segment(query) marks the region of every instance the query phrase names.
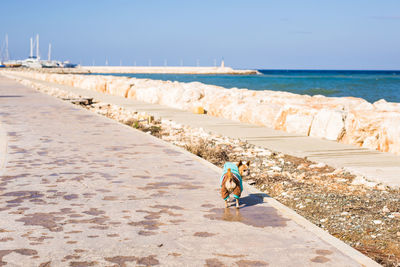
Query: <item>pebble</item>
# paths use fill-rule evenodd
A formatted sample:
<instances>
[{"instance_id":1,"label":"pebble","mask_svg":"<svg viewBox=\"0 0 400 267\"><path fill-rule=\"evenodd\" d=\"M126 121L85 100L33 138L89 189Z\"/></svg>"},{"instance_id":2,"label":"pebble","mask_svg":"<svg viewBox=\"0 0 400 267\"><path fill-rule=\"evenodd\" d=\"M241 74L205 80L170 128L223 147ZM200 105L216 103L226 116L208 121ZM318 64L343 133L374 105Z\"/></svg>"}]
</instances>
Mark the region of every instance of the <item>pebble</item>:
<instances>
[{"instance_id":1,"label":"pebble","mask_svg":"<svg viewBox=\"0 0 400 267\"><path fill-rule=\"evenodd\" d=\"M296 178L300 180L304 179L306 177L306 173L302 173L296 176Z\"/></svg>"},{"instance_id":2,"label":"pebble","mask_svg":"<svg viewBox=\"0 0 400 267\"><path fill-rule=\"evenodd\" d=\"M382 184L381 184L377 186L377 189L380 190L385 190L386 188L386 186Z\"/></svg>"},{"instance_id":3,"label":"pebble","mask_svg":"<svg viewBox=\"0 0 400 267\"><path fill-rule=\"evenodd\" d=\"M312 168L322 168L326 166L326 164L324 163L316 163L318 164L313 164L308 167Z\"/></svg>"},{"instance_id":4,"label":"pebble","mask_svg":"<svg viewBox=\"0 0 400 267\"><path fill-rule=\"evenodd\" d=\"M394 212L390 215L392 215L397 218L400 218L400 212Z\"/></svg>"},{"instance_id":5,"label":"pebble","mask_svg":"<svg viewBox=\"0 0 400 267\"><path fill-rule=\"evenodd\" d=\"M255 150L258 154L260 156L268 156L268 157L272 155L272 152L267 150L259 149L255 149Z\"/></svg>"},{"instance_id":6,"label":"pebble","mask_svg":"<svg viewBox=\"0 0 400 267\"><path fill-rule=\"evenodd\" d=\"M380 224L383 222L380 220L375 220L372 222L376 225Z\"/></svg>"},{"instance_id":7,"label":"pebble","mask_svg":"<svg viewBox=\"0 0 400 267\"><path fill-rule=\"evenodd\" d=\"M275 166L271 167L271 170L278 172L281 172L282 170L282 168L278 166Z\"/></svg>"},{"instance_id":8,"label":"pebble","mask_svg":"<svg viewBox=\"0 0 400 267\"><path fill-rule=\"evenodd\" d=\"M281 173L283 174L282 175L289 178L290 179L292 179L292 176L290 172L285 171Z\"/></svg>"},{"instance_id":9,"label":"pebble","mask_svg":"<svg viewBox=\"0 0 400 267\"><path fill-rule=\"evenodd\" d=\"M301 164L296 168L299 170L306 169L307 167L307 165L303 163Z\"/></svg>"},{"instance_id":10,"label":"pebble","mask_svg":"<svg viewBox=\"0 0 400 267\"><path fill-rule=\"evenodd\" d=\"M265 191L268 187L267 185L262 185L261 189Z\"/></svg>"},{"instance_id":11,"label":"pebble","mask_svg":"<svg viewBox=\"0 0 400 267\"><path fill-rule=\"evenodd\" d=\"M274 164L274 162L273 161L265 160L264 159L263 164L266 166L273 166Z\"/></svg>"},{"instance_id":12,"label":"pebble","mask_svg":"<svg viewBox=\"0 0 400 267\"><path fill-rule=\"evenodd\" d=\"M384 206L382 210L382 212L387 213L391 212L390 211L387 207L388 206Z\"/></svg>"},{"instance_id":13,"label":"pebble","mask_svg":"<svg viewBox=\"0 0 400 267\"><path fill-rule=\"evenodd\" d=\"M355 185L363 185L369 188L372 188L376 186L377 184L378 183L367 181L364 177L360 176L357 176L357 177L353 179L352 184Z\"/></svg>"},{"instance_id":14,"label":"pebble","mask_svg":"<svg viewBox=\"0 0 400 267\"><path fill-rule=\"evenodd\" d=\"M333 171L332 174L336 175L342 173L343 171L343 169L337 169Z\"/></svg>"}]
</instances>

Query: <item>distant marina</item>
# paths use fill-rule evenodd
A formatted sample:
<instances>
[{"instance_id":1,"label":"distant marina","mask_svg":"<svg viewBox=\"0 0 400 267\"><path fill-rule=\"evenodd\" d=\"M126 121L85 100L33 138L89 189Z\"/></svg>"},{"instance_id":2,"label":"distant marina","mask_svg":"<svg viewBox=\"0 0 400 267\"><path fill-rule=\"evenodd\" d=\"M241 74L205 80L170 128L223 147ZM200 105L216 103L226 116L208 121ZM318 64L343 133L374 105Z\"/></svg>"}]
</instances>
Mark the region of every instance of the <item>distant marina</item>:
<instances>
[{"instance_id":1,"label":"distant marina","mask_svg":"<svg viewBox=\"0 0 400 267\"><path fill-rule=\"evenodd\" d=\"M1 46L0 55L0 67L7 68L17 68L21 67L37 69L44 68L73 68L77 67L77 64L73 64L68 61L60 61L51 59L51 49L52 47L50 42L48 50L48 56L47 60L41 60L39 49L39 34L36 35L36 39L34 42L33 38L30 38L30 53L28 58L23 60L11 60L9 55L8 40L8 35L5 36L4 44ZM36 56L33 52L36 47Z\"/></svg>"},{"instance_id":2,"label":"distant marina","mask_svg":"<svg viewBox=\"0 0 400 267\"><path fill-rule=\"evenodd\" d=\"M47 60L42 60L40 56L39 47L39 36L37 33L36 39L30 38L30 52L29 57L23 60L11 60L9 55L8 40L7 34L3 43L0 48L0 68L26 68L39 70L40 69L48 69L45 71L64 73L79 73L83 74L88 73L158 73L181 74L220 74L243 75L249 75L260 74L255 70L238 70L225 66L223 59L220 66L216 66L216 60L213 61L215 66L211 67L210 66L202 67L198 66L149 66L135 66L122 66L108 66L108 62L107 58L105 66L83 66L66 61L52 60L51 55L52 46L51 43L49 44ZM36 55L34 55L34 51L36 48Z\"/></svg>"}]
</instances>

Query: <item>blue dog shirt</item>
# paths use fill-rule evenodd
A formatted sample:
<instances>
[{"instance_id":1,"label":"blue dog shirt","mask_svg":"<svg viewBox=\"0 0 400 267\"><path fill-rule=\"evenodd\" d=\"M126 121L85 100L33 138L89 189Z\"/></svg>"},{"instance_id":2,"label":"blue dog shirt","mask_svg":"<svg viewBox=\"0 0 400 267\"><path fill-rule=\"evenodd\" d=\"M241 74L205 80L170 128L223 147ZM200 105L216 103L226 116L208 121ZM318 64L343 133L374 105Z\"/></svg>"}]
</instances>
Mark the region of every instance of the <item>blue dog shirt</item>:
<instances>
[{"instance_id":1,"label":"blue dog shirt","mask_svg":"<svg viewBox=\"0 0 400 267\"><path fill-rule=\"evenodd\" d=\"M220 179L220 183L222 188L222 184L225 174L227 173L228 169L231 169L232 174L238 179L240 183L241 191L243 191L242 178L239 172L237 165L231 162L226 162L224 165L223 169L223 173Z\"/></svg>"}]
</instances>

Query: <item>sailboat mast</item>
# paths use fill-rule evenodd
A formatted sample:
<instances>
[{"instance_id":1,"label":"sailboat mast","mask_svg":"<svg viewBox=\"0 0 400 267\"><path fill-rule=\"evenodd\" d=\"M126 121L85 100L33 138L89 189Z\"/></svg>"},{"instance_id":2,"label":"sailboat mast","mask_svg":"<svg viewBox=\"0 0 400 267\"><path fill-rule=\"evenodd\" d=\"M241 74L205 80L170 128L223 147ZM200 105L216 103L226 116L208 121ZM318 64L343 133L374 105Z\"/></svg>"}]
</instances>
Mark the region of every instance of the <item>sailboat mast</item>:
<instances>
[{"instance_id":1,"label":"sailboat mast","mask_svg":"<svg viewBox=\"0 0 400 267\"><path fill-rule=\"evenodd\" d=\"M5 37L6 46L5 51L5 61L8 61L9 59L8 43L8 34L6 34Z\"/></svg>"},{"instance_id":2,"label":"sailboat mast","mask_svg":"<svg viewBox=\"0 0 400 267\"><path fill-rule=\"evenodd\" d=\"M39 34L37 34L36 39L36 56L38 60L40 59L39 50Z\"/></svg>"},{"instance_id":3,"label":"sailboat mast","mask_svg":"<svg viewBox=\"0 0 400 267\"><path fill-rule=\"evenodd\" d=\"M29 58L33 58L33 39L31 36L30 41L30 54Z\"/></svg>"},{"instance_id":4,"label":"sailboat mast","mask_svg":"<svg viewBox=\"0 0 400 267\"><path fill-rule=\"evenodd\" d=\"M48 60L50 63L51 57L51 43L49 43L49 47L48 56Z\"/></svg>"}]
</instances>

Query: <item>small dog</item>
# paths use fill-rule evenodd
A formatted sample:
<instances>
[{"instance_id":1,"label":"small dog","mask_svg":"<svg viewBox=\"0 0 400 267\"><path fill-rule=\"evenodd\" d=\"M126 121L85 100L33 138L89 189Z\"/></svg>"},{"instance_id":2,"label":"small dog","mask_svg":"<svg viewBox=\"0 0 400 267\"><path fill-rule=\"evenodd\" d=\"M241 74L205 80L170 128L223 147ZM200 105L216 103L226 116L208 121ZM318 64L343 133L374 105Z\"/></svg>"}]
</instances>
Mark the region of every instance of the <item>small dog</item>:
<instances>
[{"instance_id":1,"label":"small dog","mask_svg":"<svg viewBox=\"0 0 400 267\"><path fill-rule=\"evenodd\" d=\"M250 171L249 167L250 165L250 161L244 164L240 160L239 163L235 164L231 162L224 163L223 173L220 180L221 182L221 195L225 202L225 207L228 208L228 199L231 193L236 200L236 208L239 208L239 199L243 190L242 177L250 175Z\"/></svg>"}]
</instances>

